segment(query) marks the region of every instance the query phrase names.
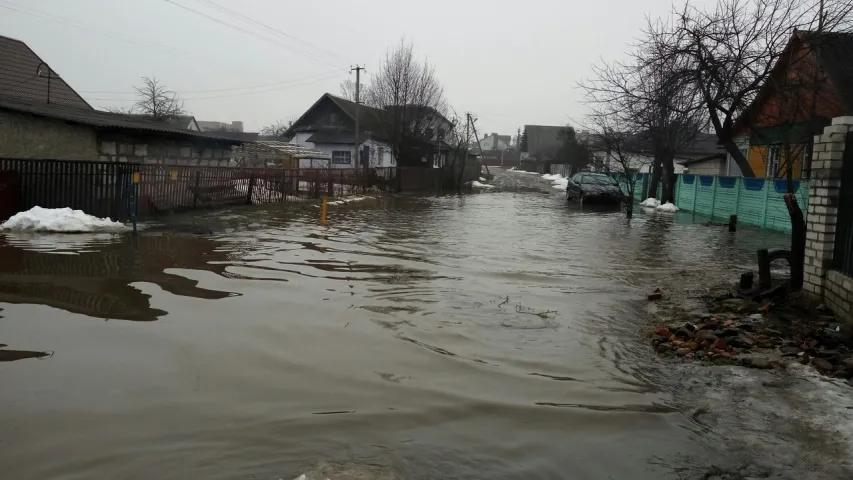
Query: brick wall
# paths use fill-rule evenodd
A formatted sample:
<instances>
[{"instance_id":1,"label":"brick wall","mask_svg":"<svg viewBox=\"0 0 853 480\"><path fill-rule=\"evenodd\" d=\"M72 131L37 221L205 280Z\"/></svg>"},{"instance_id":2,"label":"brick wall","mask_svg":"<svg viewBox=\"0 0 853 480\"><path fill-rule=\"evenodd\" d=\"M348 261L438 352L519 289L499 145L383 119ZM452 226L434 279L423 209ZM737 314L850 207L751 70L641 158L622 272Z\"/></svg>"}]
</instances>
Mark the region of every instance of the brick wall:
<instances>
[{"instance_id":1,"label":"brick wall","mask_svg":"<svg viewBox=\"0 0 853 480\"><path fill-rule=\"evenodd\" d=\"M96 137L94 129L90 127L70 124L65 122L11 111L0 111L0 157L27 158L45 158L69 160L90 160L97 158Z\"/></svg>"},{"instance_id":2,"label":"brick wall","mask_svg":"<svg viewBox=\"0 0 853 480\"><path fill-rule=\"evenodd\" d=\"M841 181L841 170L848 134L853 126L853 115L833 119L832 125L825 127L823 134L815 136L811 174L809 203L807 219L807 236L805 266L805 281L804 290L813 297L822 300L840 316L853 322L853 279L832 269Z\"/></svg>"}]
</instances>

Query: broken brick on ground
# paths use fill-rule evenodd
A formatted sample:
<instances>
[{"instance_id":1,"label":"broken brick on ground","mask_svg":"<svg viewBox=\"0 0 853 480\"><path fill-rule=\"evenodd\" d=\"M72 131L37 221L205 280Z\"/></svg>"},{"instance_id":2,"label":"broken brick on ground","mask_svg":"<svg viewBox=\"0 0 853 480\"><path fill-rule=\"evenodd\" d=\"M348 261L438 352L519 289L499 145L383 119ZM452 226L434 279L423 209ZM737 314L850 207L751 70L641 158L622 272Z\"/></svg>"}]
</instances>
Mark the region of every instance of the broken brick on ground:
<instances>
[{"instance_id":1,"label":"broken brick on ground","mask_svg":"<svg viewBox=\"0 0 853 480\"><path fill-rule=\"evenodd\" d=\"M841 322L825 307L804 304L798 297L762 305L746 299L726 295L708 301L708 312L692 312L683 322L657 327L652 334L652 345L660 355L765 369L769 369L793 361L812 366L822 374L849 379L853 378L853 326Z\"/></svg>"}]
</instances>

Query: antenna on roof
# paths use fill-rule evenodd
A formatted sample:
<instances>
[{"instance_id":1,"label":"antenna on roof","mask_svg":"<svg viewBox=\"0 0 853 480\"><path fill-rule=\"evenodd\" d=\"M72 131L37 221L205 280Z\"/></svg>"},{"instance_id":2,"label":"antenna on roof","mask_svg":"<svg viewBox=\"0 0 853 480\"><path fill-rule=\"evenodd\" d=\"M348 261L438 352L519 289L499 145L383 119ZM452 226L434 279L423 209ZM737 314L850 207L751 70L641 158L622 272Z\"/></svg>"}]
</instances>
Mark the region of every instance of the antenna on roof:
<instances>
[{"instance_id":1,"label":"antenna on roof","mask_svg":"<svg viewBox=\"0 0 853 480\"><path fill-rule=\"evenodd\" d=\"M41 62L37 67L36 76L44 78L47 78L47 94L46 103L50 105L50 96L51 78L58 78L46 62Z\"/></svg>"}]
</instances>

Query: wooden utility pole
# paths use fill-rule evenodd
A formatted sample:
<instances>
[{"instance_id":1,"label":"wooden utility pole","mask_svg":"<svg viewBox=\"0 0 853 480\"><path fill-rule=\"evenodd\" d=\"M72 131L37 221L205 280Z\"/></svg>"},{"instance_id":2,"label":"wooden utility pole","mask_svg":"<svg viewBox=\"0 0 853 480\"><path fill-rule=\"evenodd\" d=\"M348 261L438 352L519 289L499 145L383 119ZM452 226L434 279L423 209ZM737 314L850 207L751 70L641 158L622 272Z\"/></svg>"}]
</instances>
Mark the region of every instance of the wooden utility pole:
<instances>
[{"instance_id":1,"label":"wooden utility pole","mask_svg":"<svg viewBox=\"0 0 853 480\"><path fill-rule=\"evenodd\" d=\"M360 72L365 69L358 65L357 65L350 70L356 72L355 99L356 106L355 111L355 135L354 144L355 168L361 160L359 134L360 86ZM367 160L366 158L363 166L364 178L365 191L369 185Z\"/></svg>"}]
</instances>

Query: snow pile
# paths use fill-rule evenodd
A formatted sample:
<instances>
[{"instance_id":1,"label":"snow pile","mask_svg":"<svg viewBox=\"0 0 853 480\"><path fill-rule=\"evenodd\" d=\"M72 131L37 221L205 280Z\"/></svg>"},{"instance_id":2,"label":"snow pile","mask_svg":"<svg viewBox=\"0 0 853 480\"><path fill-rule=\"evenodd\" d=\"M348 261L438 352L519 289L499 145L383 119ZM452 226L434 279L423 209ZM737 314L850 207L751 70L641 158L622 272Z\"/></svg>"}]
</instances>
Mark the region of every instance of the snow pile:
<instances>
[{"instance_id":1,"label":"snow pile","mask_svg":"<svg viewBox=\"0 0 853 480\"><path fill-rule=\"evenodd\" d=\"M477 188L489 189L494 188L494 185L484 184L478 181L474 181L471 183L472 187Z\"/></svg>"},{"instance_id":2,"label":"snow pile","mask_svg":"<svg viewBox=\"0 0 853 480\"><path fill-rule=\"evenodd\" d=\"M679 211L679 208L670 202L667 202L662 205L657 206L656 209L657 211L673 213Z\"/></svg>"},{"instance_id":3,"label":"snow pile","mask_svg":"<svg viewBox=\"0 0 853 480\"><path fill-rule=\"evenodd\" d=\"M119 222L115 222L108 218L103 219L89 215L80 210L73 210L69 208L47 209L36 206L29 210L15 214L0 226L0 230L13 231L48 232L70 233L93 232L114 232L125 231L128 227Z\"/></svg>"},{"instance_id":4,"label":"snow pile","mask_svg":"<svg viewBox=\"0 0 853 480\"><path fill-rule=\"evenodd\" d=\"M566 178L561 178L554 180L552 183L552 188L562 191L566 191L567 189L568 184L569 180Z\"/></svg>"},{"instance_id":5,"label":"snow pile","mask_svg":"<svg viewBox=\"0 0 853 480\"><path fill-rule=\"evenodd\" d=\"M660 201L655 198L649 198L640 203L640 206L645 207L655 208L661 205Z\"/></svg>"},{"instance_id":6,"label":"snow pile","mask_svg":"<svg viewBox=\"0 0 853 480\"><path fill-rule=\"evenodd\" d=\"M479 182L485 182L488 180L483 177L479 177Z\"/></svg>"},{"instance_id":7,"label":"snow pile","mask_svg":"<svg viewBox=\"0 0 853 480\"><path fill-rule=\"evenodd\" d=\"M542 174L541 178L548 181L552 181L559 180L563 178L562 175L558 174Z\"/></svg>"}]
</instances>

